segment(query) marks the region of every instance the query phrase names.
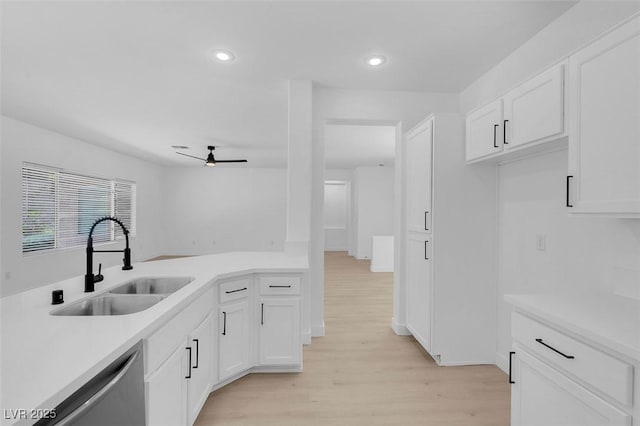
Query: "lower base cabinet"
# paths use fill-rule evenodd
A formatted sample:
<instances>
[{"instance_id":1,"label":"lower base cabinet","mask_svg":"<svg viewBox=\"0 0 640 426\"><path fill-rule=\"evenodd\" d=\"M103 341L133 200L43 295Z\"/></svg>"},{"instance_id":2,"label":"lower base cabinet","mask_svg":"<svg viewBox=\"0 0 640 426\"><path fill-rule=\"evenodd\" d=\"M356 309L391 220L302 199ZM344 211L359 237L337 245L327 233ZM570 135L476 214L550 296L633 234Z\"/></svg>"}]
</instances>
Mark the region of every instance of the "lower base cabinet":
<instances>
[{"instance_id":1,"label":"lower base cabinet","mask_svg":"<svg viewBox=\"0 0 640 426\"><path fill-rule=\"evenodd\" d=\"M213 336L212 327L213 291L209 290L155 333L145 340L145 384L148 424L155 426L179 426L192 425L209 393L212 373L211 352ZM170 354L163 358L164 353Z\"/></svg>"},{"instance_id":2,"label":"lower base cabinet","mask_svg":"<svg viewBox=\"0 0 640 426\"><path fill-rule=\"evenodd\" d=\"M250 366L250 344L251 340L250 331L250 320L249 303L246 299L238 302L226 304L219 307L219 315L218 319L219 323L218 337L219 355L219 380L223 381L243 371L247 370Z\"/></svg>"},{"instance_id":3,"label":"lower base cabinet","mask_svg":"<svg viewBox=\"0 0 640 426\"><path fill-rule=\"evenodd\" d=\"M630 415L618 409L589 391L566 376L528 354L522 348L515 346L516 355L513 369L515 382L512 388L512 426L627 426L632 424Z\"/></svg>"},{"instance_id":4,"label":"lower base cabinet","mask_svg":"<svg viewBox=\"0 0 640 426\"><path fill-rule=\"evenodd\" d=\"M261 297L260 302L261 312L260 327L259 365L295 365L301 363L301 352L300 303L299 297Z\"/></svg>"}]
</instances>

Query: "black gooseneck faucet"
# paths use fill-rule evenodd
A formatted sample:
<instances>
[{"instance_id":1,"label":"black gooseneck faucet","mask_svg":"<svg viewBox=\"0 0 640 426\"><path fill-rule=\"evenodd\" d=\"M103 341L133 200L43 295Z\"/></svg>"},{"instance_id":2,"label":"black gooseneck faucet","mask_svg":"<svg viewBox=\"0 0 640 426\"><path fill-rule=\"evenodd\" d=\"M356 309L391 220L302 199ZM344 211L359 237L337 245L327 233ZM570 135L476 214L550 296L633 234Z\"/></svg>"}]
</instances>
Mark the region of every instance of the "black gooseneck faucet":
<instances>
[{"instance_id":1,"label":"black gooseneck faucet","mask_svg":"<svg viewBox=\"0 0 640 426\"><path fill-rule=\"evenodd\" d=\"M118 218L110 216L105 216L95 221L91 227L90 230L87 242L86 252L87 256L86 263L85 285L84 292L94 292L94 284L103 280L105 278L99 273L96 277L93 273L93 253L102 252L124 252L124 257L123 259L124 265L121 270L129 270L133 269L131 262L131 253L129 245L129 232L123 223ZM111 220L121 226L126 240L126 246L124 250L94 250L93 246L92 235L96 226L100 223L107 220Z\"/></svg>"}]
</instances>

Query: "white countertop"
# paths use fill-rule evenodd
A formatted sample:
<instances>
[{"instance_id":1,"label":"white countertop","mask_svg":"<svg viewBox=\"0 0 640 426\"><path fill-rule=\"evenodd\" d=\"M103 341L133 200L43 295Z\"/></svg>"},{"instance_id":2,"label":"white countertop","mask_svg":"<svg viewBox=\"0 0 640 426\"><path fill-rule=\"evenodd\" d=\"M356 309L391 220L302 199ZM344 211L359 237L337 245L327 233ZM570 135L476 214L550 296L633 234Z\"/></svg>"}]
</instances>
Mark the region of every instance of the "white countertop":
<instances>
[{"instance_id":1,"label":"white countertop","mask_svg":"<svg viewBox=\"0 0 640 426\"><path fill-rule=\"evenodd\" d=\"M305 272L308 267L307 257L292 256L279 252L238 252L133 264L134 270L122 271L120 267L112 267L104 270L104 281L96 284L95 293L84 293L84 276L79 277L0 299L1 336L0 401L2 424L11 424L13 420L5 419L4 410L16 409L53 408L138 341L147 336L205 291L212 281L236 275L258 272ZM186 276L195 277L194 281L147 310L128 315L75 317L69 316L51 316L49 312L78 300L104 292L128 280L144 276ZM51 291L55 289L63 289L65 304L56 306L51 306Z\"/></svg>"},{"instance_id":2,"label":"white countertop","mask_svg":"<svg viewBox=\"0 0 640 426\"><path fill-rule=\"evenodd\" d=\"M535 316L549 323L565 329L580 336L596 345L613 350L640 363L640 301L630 298L607 293L588 293L579 295L557 294L543 294L505 295L505 300L515 306L516 310Z\"/></svg>"}]
</instances>

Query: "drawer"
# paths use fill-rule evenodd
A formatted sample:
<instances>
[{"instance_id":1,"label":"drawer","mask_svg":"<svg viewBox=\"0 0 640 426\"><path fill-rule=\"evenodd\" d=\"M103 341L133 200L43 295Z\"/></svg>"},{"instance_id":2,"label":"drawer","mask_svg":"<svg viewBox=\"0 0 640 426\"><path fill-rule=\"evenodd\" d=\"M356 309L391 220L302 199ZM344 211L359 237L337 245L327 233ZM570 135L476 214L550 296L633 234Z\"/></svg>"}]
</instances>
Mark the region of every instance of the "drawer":
<instances>
[{"instance_id":1,"label":"drawer","mask_svg":"<svg viewBox=\"0 0 640 426\"><path fill-rule=\"evenodd\" d=\"M185 308L167 323L148 338L144 340L145 374L153 373L173 352L177 346L185 343L187 334L205 319L207 315L213 311L213 289L209 289L206 293L201 296Z\"/></svg>"},{"instance_id":2,"label":"drawer","mask_svg":"<svg viewBox=\"0 0 640 426\"><path fill-rule=\"evenodd\" d=\"M262 276L259 278L260 286L260 295L300 295L300 288L301 280L300 276Z\"/></svg>"},{"instance_id":3,"label":"drawer","mask_svg":"<svg viewBox=\"0 0 640 426\"><path fill-rule=\"evenodd\" d=\"M251 282L251 278L243 278L245 279L240 279L223 283L219 285L219 299L220 303L224 303L230 301L246 298L248 297L250 290Z\"/></svg>"},{"instance_id":4,"label":"drawer","mask_svg":"<svg viewBox=\"0 0 640 426\"><path fill-rule=\"evenodd\" d=\"M514 313L512 319L512 331L513 339L538 356L544 361L565 371L579 380L591 386L602 393L627 406L632 406L633 384L633 366L541 323L518 313Z\"/></svg>"}]
</instances>

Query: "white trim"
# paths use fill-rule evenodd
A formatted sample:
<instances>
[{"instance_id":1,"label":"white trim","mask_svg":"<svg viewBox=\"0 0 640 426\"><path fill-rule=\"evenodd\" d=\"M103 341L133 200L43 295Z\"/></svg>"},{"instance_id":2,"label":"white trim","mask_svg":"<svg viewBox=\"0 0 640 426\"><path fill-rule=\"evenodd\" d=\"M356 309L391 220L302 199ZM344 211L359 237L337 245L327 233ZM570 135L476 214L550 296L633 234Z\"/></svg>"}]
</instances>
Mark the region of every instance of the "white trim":
<instances>
[{"instance_id":1,"label":"white trim","mask_svg":"<svg viewBox=\"0 0 640 426\"><path fill-rule=\"evenodd\" d=\"M501 353L497 352L496 355L496 366L501 369L504 373L508 374L509 362L508 358L505 355Z\"/></svg>"},{"instance_id":2,"label":"white trim","mask_svg":"<svg viewBox=\"0 0 640 426\"><path fill-rule=\"evenodd\" d=\"M394 272L394 270L393 266L375 266L371 265L370 268L370 272Z\"/></svg>"},{"instance_id":3,"label":"white trim","mask_svg":"<svg viewBox=\"0 0 640 426\"><path fill-rule=\"evenodd\" d=\"M412 334L411 333L405 325L398 322L395 317L393 317L391 323L391 327L393 331L394 331L396 335L405 336L409 336Z\"/></svg>"},{"instance_id":4,"label":"white trim","mask_svg":"<svg viewBox=\"0 0 640 426\"><path fill-rule=\"evenodd\" d=\"M325 327L324 320L321 325L312 325L311 328L311 337L321 337L325 335Z\"/></svg>"}]
</instances>

